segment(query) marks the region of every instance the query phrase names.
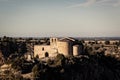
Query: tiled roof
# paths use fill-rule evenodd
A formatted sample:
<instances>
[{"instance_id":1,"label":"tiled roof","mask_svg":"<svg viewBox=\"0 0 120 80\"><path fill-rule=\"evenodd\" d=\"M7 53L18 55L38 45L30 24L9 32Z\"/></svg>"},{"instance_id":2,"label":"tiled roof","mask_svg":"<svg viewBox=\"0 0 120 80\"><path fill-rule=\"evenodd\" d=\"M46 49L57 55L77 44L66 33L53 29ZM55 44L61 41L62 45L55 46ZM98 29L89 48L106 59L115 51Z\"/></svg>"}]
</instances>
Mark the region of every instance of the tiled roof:
<instances>
[{"instance_id":1,"label":"tiled roof","mask_svg":"<svg viewBox=\"0 0 120 80\"><path fill-rule=\"evenodd\" d=\"M75 39L70 37L65 37L58 40L62 41L75 41Z\"/></svg>"}]
</instances>

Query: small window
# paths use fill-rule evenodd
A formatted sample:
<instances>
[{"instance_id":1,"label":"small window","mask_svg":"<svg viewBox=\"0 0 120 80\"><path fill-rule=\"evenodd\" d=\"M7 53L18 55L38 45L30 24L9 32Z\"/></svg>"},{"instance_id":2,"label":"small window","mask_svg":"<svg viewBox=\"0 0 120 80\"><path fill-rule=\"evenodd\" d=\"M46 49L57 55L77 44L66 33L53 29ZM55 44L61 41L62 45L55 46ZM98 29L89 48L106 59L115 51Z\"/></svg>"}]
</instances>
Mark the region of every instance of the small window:
<instances>
[{"instance_id":1,"label":"small window","mask_svg":"<svg viewBox=\"0 0 120 80\"><path fill-rule=\"evenodd\" d=\"M52 41L53 43L53 38Z\"/></svg>"},{"instance_id":2,"label":"small window","mask_svg":"<svg viewBox=\"0 0 120 80\"><path fill-rule=\"evenodd\" d=\"M56 37L55 42L57 42L57 38Z\"/></svg>"},{"instance_id":3,"label":"small window","mask_svg":"<svg viewBox=\"0 0 120 80\"><path fill-rule=\"evenodd\" d=\"M44 47L43 46L42 51L44 51Z\"/></svg>"}]
</instances>

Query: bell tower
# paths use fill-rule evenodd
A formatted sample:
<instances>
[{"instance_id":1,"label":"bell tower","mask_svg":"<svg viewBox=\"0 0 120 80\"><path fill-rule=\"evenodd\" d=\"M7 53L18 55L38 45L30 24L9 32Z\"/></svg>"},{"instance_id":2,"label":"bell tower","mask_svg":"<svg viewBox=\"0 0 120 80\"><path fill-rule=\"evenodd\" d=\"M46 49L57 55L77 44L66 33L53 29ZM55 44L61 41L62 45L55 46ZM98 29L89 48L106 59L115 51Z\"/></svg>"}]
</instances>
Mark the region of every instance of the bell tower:
<instances>
[{"instance_id":1,"label":"bell tower","mask_svg":"<svg viewBox=\"0 0 120 80\"><path fill-rule=\"evenodd\" d=\"M57 44L58 38L50 38L50 44L52 48L57 48Z\"/></svg>"}]
</instances>

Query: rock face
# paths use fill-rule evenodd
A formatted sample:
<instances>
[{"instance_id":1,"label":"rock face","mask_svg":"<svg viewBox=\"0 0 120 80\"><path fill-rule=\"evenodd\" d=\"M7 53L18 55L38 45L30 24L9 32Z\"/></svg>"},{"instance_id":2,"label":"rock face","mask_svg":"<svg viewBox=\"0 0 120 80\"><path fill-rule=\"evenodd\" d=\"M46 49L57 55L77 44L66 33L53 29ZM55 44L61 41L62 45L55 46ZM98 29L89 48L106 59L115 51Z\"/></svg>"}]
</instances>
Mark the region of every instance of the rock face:
<instances>
[{"instance_id":1,"label":"rock face","mask_svg":"<svg viewBox=\"0 0 120 80\"><path fill-rule=\"evenodd\" d=\"M70 38L59 38L61 39L55 38L50 38L50 45L34 45L34 57L39 56L39 58L45 57L47 56L45 56L47 52L49 58L50 57L55 57L57 54L58 53L65 55L65 56L72 55L76 56L79 55L80 51L81 51L79 47L80 45L75 44L76 45L78 46L74 46L73 42L74 43L76 41L74 39Z\"/></svg>"}]
</instances>

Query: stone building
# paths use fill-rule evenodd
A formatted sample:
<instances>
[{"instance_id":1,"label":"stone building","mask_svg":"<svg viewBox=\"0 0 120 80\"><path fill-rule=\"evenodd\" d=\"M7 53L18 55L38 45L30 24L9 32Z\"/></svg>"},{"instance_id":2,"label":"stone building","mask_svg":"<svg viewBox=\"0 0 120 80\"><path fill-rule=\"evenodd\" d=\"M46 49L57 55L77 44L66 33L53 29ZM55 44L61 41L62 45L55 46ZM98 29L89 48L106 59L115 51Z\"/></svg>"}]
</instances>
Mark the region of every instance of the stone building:
<instances>
[{"instance_id":1,"label":"stone building","mask_svg":"<svg viewBox=\"0 0 120 80\"><path fill-rule=\"evenodd\" d=\"M84 47L79 44L76 44L76 40L72 38L50 38L50 44L48 45L43 44L45 45L34 45L34 57L38 56L39 58L48 57L54 57L59 53L65 55L65 56L72 55L76 56L81 54L83 48L80 47Z\"/></svg>"},{"instance_id":2,"label":"stone building","mask_svg":"<svg viewBox=\"0 0 120 80\"><path fill-rule=\"evenodd\" d=\"M112 45L116 43L119 43L119 40L110 40L110 44L112 44Z\"/></svg>"},{"instance_id":3,"label":"stone building","mask_svg":"<svg viewBox=\"0 0 120 80\"><path fill-rule=\"evenodd\" d=\"M100 44L105 44L105 40L98 40L97 43Z\"/></svg>"}]
</instances>

